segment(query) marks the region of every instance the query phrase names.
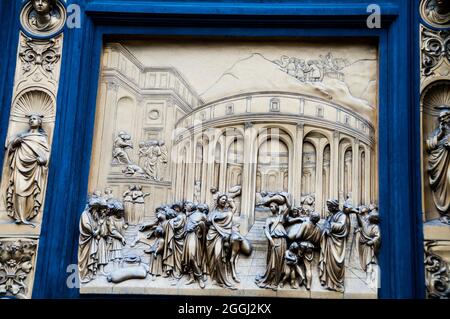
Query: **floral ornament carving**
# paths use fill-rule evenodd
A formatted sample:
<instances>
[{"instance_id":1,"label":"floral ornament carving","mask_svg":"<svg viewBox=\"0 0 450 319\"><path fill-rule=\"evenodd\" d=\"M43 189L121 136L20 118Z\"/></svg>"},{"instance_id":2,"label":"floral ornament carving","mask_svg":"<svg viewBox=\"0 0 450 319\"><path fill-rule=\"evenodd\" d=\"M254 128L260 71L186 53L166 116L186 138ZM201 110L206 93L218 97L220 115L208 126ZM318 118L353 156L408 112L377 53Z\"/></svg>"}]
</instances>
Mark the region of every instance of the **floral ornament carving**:
<instances>
[{"instance_id":1,"label":"floral ornament carving","mask_svg":"<svg viewBox=\"0 0 450 319\"><path fill-rule=\"evenodd\" d=\"M47 41L40 41L34 40L30 38L23 38L21 42L20 47L19 55L20 59L23 64L22 69L24 74L29 73L40 67L44 72L52 77L54 68L56 64L61 58L59 41L55 39L51 39Z\"/></svg>"},{"instance_id":2,"label":"floral ornament carving","mask_svg":"<svg viewBox=\"0 0 450 319\"><path fill-rule=\"evenodd\" d=\"M433 31L422 27L422 45L421 49L422 55L422 72L424 76L429 76L433 74L435 69L437 69L441 64L445 62L450 64L450 31L445 30L437 31Z\"/></svg>"},{"instance_id":3,"label":"floral ornament carving","mask_svg":"<svg viewBox=\"0 0 450 319\"><path fill-rule=\"evenodd\" d=\"M0 296L6 295L15 296L19 298L25 298L27 293L28 288L26 282L27 279L33 267L33 259L37 246L35 242L30 240L17 240L15 241L4 241L0 242Z\"/></svg>"},{"instance_id":4,"label":"floral ornament carving","mask_svg":"<svg viewBox=\"0 0 450 319\"><path fill-rule=\"evenodd\" d=\"M448 299L450 296L450 283L449 266L447 262L441 257L433 252L432 247L437 245L437 241L429 241L425 243L425 259L426 281L427 294L428 298L437 299Z\"/></svg>"}]
</instances>

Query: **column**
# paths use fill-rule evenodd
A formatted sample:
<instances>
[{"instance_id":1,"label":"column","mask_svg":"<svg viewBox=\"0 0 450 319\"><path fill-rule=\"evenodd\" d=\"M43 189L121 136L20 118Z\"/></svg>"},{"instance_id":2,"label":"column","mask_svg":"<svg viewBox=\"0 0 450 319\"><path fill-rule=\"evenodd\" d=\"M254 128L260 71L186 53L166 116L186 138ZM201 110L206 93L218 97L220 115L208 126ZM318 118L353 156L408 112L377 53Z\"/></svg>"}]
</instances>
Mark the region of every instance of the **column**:
<instances>
[{"instance_id":1,"label":"column","mask_svg":"<svg viewBox=\"0 0 450 319\"><path fill-rule=\"evenodd\" d=\"M193 199L194 186L195 172L195 149L196 151L195 142L195 136L192 136L186 153L186 171L185 173L187 178L186 193L185 191L186 196L186 200L188 200L192 201Z\"/></svg>"},{"instance_id":2,"label":"column","mask_svg":"<svg viewBox=\"0 0 450 319\"><path fill-rule=\"evenodd\" d=\"M322 218L325 218L325 212L323 212L323 176L323 151L324 149L322 139L319 139L316 149L316 169L315 192L315 207L316 211L320 212Z\"/></svg>"},{"instance_id":3,"label":"column","mask_svg":"<svg viewBox=\"0 0 450 319\"><path fill-rule=\"evenodd\" d=\"M359 171L360 163L360 158L359 147L360 143L358 139L353 140L352 149L352 203L355 207L356 206L360 205L359 191L360 185L360 169Z\"/></svg>"},{"instance_id":4,"label":"column","mask_svg":"<svg viewBox=\"0 0 450 319\"><path fill-rule=\"evenodd\" d=\"M205 139L202 139L202 154L201 173L201 202L204 203L208 203L206 202L207 196L207 192L209 192L209 189L207 188L208 168L209 145L210 144L208 139L208 144L207 145Z\"/></svg>"},{"instance_id":5,"label":"column","mask_svg":"<svg viewBox=\"0 0 450 319\"><path fill-rule=\"evenodd\" d=\"M302 180L302 169L303 149L304 127L304 123L297 123L296 138L294 142L293 167L288 167L292 172L294 178L293 193L293 204L296 206L300 205L301 196Z\"/></svg>"},{"instance_id":6,"label":"column","mask_svg":"<svg viewBox=\"0 0 450 319\"><path fill-rule=\"evenodd\" d=\"M257 168L256 157L257 150L256 139L256 131L254 128L252 123L249 122L245 124L244 135L244 160L242 180L242 192L241 215L241 232L245 235L250 229L254 222L255 206L256 173Z\"/></svg>"},{"instance_id":7,"label":"column","mask_svg":"<svg viewBox=\"0 0 450 319\"><path fill-rule=\"evenodd\" d=\"M339 163L338 162L339 168L339 175L338 179L339 189L338 194L340 198L339 199L339 200L344 199L346 195L345 192L345 182L346 184L345 175L345 165L346 167L345 158L345 150L343 146L342 149L339 145L338 151Z\"/></svg>"},{"instance_id":8,"label":"column","mask_svg":"<svg viewBox=\"0 0 450 319\"><path fill-rule=\"evenodd\" d=\"M365 185L364 203L367 205L370 204L371 200L371 172L371 150L369 146L365 146L365 169L364 167L365 173L365 181L364 179Z\"/></svg>"},{"instance_id":9,"label":"column","mask_svg":"<svg viewBox=\"0 0 450 319\"><path fill-rule=\"evenodd\" d=\"M226 185L227 175L226 177L227 167L228 147L228 142L229 138L225 135L224 137L223 135L223 142L221 145L221 160L219 178L219 191L222 192L227 192Z\"/></svg>"},{"instance_id":10,"label":"column","mask_svg":"<svg viewBox=\"0 0 450 319\"><path fill-rule=\"evenodd\" d=\"M330 144L330 198L339 199L338 189L339 187L339 132L334 130L333 135L333 139Z\"/></svg>"},{"instance_id":11,"label":"column","mask_svg":"<svg viewBox=\"0 0 450 319\"><path fill-rule=\"evenodd\" d=\"M173 192L172 190L173 194L172 202L179 199L179 194L180 183L179 176L179 152L178 145L176 141L174 141L172 148L171 155L175 154L175 157L171 156L172 170L173 174L172 178Z\"/></svg>"},{"instance_id":12,"label":"column","mask_svg":"<svg viewBox=\"0 0 450 319\"><path fill-rule=\"evenodd\" d=\"M218 141L218 137L214 135L208 135L209 141L207 149L207 159L206 157L207 165L207 172L205 180L206 180L206 186L205 201L209 206L212 202L212 198L213 196L210 190L213 185L214 177L214 171L215 151L216 145Z\"/></svg>"}]
</instances>

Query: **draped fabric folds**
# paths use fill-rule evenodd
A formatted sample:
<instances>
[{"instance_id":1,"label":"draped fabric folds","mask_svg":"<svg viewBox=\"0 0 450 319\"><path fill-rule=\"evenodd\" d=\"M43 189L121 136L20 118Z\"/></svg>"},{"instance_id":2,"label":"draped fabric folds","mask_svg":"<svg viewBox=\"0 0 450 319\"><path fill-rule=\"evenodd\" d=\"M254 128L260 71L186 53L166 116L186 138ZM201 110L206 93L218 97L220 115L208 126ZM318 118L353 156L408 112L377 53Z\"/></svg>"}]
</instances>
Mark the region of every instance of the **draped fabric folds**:
<instances>
[{"instance_id":1,"label":"draped fabric folds","mask_svg":"<svg viewBox=\"0 0 450 319\"><path fill-rule=\"evenodd\" d=\"M50 152L46 134L38 132L31 132L20 135L21 141L19 146L15 148L10 147L9 152L9 182L6 201L9 216L20 222L28 221L34 218L38 214L43 202L44 190L44 180L47 169L45 165L39 164L38 159L48 162Z\"/></svg>"},{"instance_id":2,"label":"draped fabric folds","mask_svg":"<svg viewBox=\"0 0 450 319\"><path fill-rule=\"evenodd\" d=\"M342 212L337 212L328 218L327 223L329 226L329 233L324 233L321 242L321 249L319 261L319 275L321 283L332 290L342 291L344 288L345 264L346 241L349 230L349 217Z\"/></svg>"}]
</instances>

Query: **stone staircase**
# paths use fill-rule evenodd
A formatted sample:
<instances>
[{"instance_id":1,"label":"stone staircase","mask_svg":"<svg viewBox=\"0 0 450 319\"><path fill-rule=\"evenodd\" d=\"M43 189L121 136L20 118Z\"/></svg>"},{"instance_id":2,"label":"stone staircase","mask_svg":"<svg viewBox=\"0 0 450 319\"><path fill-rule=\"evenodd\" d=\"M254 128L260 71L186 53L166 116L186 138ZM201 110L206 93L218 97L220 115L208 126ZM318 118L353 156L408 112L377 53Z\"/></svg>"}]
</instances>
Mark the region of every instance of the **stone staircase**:
<instances>
[{"instance_id":1,"label":"stone staircase","mask_svg":"<svg viewBox=\"0 0 450 319\"><path fill-rule=\"evenodd\" d=\"M246 237L251 243L255 249L262 248L266 248L267 246L267 239L265 235L264 236L264 231L263 226L265 225L265 221L263 220L255 220L255 221L249 232L246 236Z\"/></svg>"}]
</instances>

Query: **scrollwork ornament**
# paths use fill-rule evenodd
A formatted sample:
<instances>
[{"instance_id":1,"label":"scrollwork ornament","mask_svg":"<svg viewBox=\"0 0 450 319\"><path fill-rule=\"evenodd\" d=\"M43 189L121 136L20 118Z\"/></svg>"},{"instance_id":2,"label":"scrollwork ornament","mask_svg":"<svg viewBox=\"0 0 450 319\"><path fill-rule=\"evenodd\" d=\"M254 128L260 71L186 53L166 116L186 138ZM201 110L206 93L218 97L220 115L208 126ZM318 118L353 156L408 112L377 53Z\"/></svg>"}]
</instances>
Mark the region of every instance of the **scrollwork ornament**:
<instances>
[{"instance_id":1,"label":"scrollwork ornament","mask_svg":"<svg viewBox=\"0 0 450 319\"><path fill-rule=\"evenodd\" d=\"M23 38L20 45L19 58L23 64L22 69L24 74L30 73L40 66L46 75L47 74L53 77L53 73L55 66L61 58L59 41L55 39L51 39L47 41L40 41L34 40L30 38Z\"/></svg>"},{"instance_id":2,"label":"scrollwork ornament","mask_svg":"<svg viewBox=\"0 0 450 319\"><path fill-rule=\"evenodd\" d=\"M424 261L426 272L426 281L427 297L433 299L448 299L450 296L450 285L449 266L445 260L441 257L434 253L432 249L437 243L436 241L429 241L425 243L425 263Z\"/></svg>"},{"instance_id":3,"label":"scrollwork ornament","mask_svg":"<svg viewBox=\"0 0 450 319\"><path fill-rule=\"evenodd\" d=\"M422 38L423 40L421 49L422 55L422 74L425 76L429 76L433 74L434 70L438 68L441 64L445 62L450 64L450 31L444 30L438 31L434 31L424 28L422 30Z\"/></svg>"},{"instance_id":4,"label":"scrollwork ornament","mask_svg":"<svg viewBox=\"0 0 450 319\"><path fill-rule=\"evenodd\" d=\"M37 246L35 242L30 240L17 240L13 241L0 241L0 296L14 296L18 298L26 298L28 291L28 287L26 281L33 268L33 258Z\"/></svg>"}]
</instances>

